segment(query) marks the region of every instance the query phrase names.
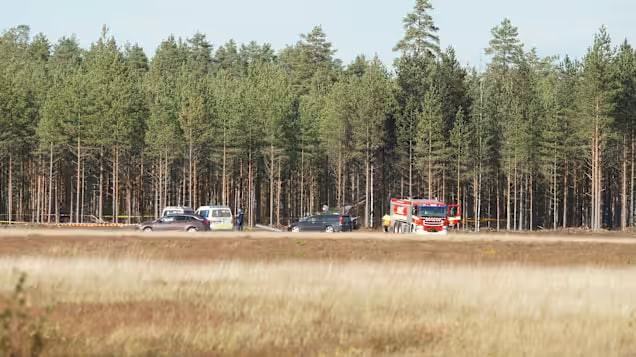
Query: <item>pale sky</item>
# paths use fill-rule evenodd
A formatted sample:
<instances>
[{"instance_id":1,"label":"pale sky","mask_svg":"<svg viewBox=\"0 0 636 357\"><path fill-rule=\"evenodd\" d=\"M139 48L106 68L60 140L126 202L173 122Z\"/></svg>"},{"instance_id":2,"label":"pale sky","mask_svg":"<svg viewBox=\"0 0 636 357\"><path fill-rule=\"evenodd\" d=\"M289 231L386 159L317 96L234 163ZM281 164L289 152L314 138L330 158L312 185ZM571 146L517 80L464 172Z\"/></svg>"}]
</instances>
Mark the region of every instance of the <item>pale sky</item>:
<instances>
[{"instance_id":1,"label":"pale sky","mask_svg":"<svg viewBox=\"0 0 636 357\"><path fill-rule=\"evenodd\" d=\"M76 0L20 0L4 2L0 12L0 30L4 31L21 24L29 25L33 34L44 33L52 44L63 36L76 35L82 47L87 48L99 37L102 25L106 24L119 44L136 43L143 47L148 56L152 57L158 45L171 34L184 40L197 32L204 33L215 49L232 38L239 44L255 40L260 44L268 42L277 51L298 41L301 33L308 33L316 25L321 25L336 52L335 56L348 65L360 53L370 58L377 55L389 68L399 54L392 51L393 46L403 37L402 19L414 6L416 0L321 0L317 1L291 0L230 0L220 1L182 0L178 1L160 0L112 0L108 1ZM453 46L462 65L483 66L489 59L481 54L491 38L490 29L507 17L519 30L519 36L526 50L536 46L539 56L568 54L572 57L581 58L592 43L594 34L605 24L615 46L626 39L636 47L636 0L607 0L603 1L577 0L432 0L434 21L440 29L439 34L442 48Z\"/></svg>"}]
</instances>

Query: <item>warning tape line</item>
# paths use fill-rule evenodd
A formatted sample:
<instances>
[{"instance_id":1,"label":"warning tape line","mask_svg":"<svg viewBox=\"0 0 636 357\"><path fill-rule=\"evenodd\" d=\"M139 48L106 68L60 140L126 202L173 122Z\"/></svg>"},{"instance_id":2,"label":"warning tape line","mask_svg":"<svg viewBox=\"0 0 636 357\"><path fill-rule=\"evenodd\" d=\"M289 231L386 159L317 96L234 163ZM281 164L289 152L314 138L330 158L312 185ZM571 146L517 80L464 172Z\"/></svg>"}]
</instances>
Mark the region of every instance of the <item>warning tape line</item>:
<instances>
[{"instance_id":1,"label":"warning tape line","mask_svg":"<svg viewBox=\"0 0 636 357\"><path fill-rule=\"evenodd\" d=\"M0 223L9 223L12 225L27 225L48 226L52 226L75 227L119 227L136 226L136 224L112 223L41 223L23 222L19 222L11 221L13 222L4 221L0 221Z\"/></svg>"}]
</instances>

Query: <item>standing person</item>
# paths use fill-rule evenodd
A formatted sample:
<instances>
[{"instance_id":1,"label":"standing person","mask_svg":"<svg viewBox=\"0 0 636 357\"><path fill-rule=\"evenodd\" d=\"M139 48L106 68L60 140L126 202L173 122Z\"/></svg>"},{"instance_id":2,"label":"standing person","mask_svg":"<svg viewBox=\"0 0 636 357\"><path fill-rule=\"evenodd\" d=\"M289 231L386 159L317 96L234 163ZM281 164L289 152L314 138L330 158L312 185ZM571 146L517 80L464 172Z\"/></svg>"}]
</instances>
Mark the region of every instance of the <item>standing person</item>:
<instances>
[{"instance_id":1,"label":"standing person","mask_svg":"<svg viewBox=\"0 0 636 357\"><path fill-rule=\"evenodd\" d=\"M385 233L388 233L390 225L391 225L391 217L389 214L385 214L382 218L383 225L383 229Z\"/></svg>"},{"instance_id":2,"label":"standing person","mask_svg":"<svg viewBox=\"0 0 636 357\"><path fill-rule=\"evenodd\" d=\"M244 217L244 213L242 209L240 208L239 207L236 218L236 224L238 232L243 230Z\"/></svg>"}]
</instances>

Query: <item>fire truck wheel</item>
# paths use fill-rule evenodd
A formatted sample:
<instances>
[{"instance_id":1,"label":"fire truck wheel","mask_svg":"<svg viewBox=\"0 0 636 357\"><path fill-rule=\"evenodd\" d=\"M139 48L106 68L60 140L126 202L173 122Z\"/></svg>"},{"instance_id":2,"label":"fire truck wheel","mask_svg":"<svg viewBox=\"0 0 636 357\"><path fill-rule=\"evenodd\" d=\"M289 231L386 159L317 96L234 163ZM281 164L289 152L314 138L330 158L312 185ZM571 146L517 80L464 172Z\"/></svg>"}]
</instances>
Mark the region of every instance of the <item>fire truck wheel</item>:
<instances>
[{"instance_id":1,"label":"fire truck wheel","mask_svg":"<svg viewBox=\"0 0 636 357\"><path fill-rule=\"evenodd\" d=\"M401 233L401 224L397 222L394 225L393 231L398 234Z\"/></svg>"}]
</instances>

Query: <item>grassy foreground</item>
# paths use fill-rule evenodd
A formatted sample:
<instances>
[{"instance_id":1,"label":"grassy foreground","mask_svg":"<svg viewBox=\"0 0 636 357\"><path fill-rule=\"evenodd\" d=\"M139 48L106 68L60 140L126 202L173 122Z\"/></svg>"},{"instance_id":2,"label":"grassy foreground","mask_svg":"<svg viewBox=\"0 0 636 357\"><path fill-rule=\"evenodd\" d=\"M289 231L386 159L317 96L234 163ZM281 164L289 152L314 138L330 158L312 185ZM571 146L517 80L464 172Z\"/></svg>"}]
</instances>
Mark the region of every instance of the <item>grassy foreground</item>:
<instances>
[{"instance_id":1,"label":"grassy foreground","mask_svg":"<svg viewBox=\"0 0 636 357\"><path fill-rule=\"evenodd\" d=\"M2 257L0 261L0 291L5 298L12 294L20 272L26 272L26 306L36 315L45 317L42 329L45 341L42 355L394 355L477 356L628 356L636 354L636 268L619 269L584 267L545 268L518 265L486 266L451 266L390 262L287 261L281 262L219 261L200 263L135 259L24 257ZM48 315L39 313L46 305L51 308Z\"/></svg>"}]
</instances>

